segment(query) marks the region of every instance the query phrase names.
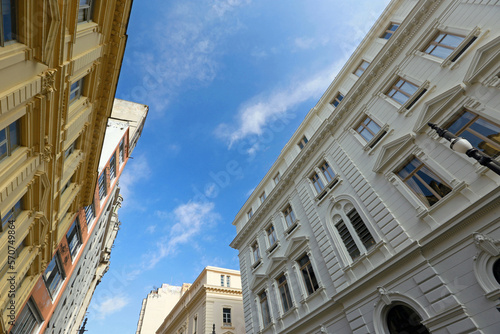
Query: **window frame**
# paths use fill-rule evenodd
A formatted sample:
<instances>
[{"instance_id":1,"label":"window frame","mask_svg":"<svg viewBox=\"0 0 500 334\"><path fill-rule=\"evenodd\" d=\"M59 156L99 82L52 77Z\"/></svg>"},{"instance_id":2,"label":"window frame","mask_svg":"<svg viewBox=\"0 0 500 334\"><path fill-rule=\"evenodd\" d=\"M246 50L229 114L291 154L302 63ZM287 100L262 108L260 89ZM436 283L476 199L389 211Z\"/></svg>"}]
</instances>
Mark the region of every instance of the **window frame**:
<instances>
[{"instance_id":1,"label":"window frame","mask_svg":"<svg viewBox=\"0 0 500 334\"><path fill-rule=\"evenodd\" d=\"M86 222L88 226L91 226L96 217L95 206L94 202L93 202L89 205L84 207L85 212ZM90 212L92 213L92 217L89 219L90 214L88 216L89 210L90 207Z\"/></svg>"},{"instance_id":2,"label":"window frame","mask_svg":"<svg viewBox=\"0 0 500 334\"><path fill-rule=\"evenodd\" d=\"M36 304L30 296L27 302L23 308L20 312L18 317L10 333L13 334L30 334L37 333L37 330L44 321L40 312Z\"/></svg>"},{"instance_id":3,"label":"window frame","mask_svg":"<svg viewBox=\"0 0 500 334\"><path fill-rule=\"evenodd\" d=\"M230 276L228 275L226 275L226 287L230 287Z\"/></svg>"},{"instance_id":4,"label":"window frame","mask_svg":"<svg viewBox=\"0 0 500 334\"><path fill-rule=\"evenodd\" d=\"M74 219L74 220L67 232L66 237L71 258L74 260L80 249L82 244L82 239L80 227L80 224L78 216ZM72 248L71 243L76 239L75 245Z\"/></svg>"},{"instance_id":5,"label":"window frame","mask_svg":"<svg viewBox=\"0 0 500 334\"><path fill-rule=\"evenodd\" d=\"M6 226L9 222L10 221L16 221L16 220L22 212L24 209L23 197L17 201L13 204L11 208L1 215L1 221L0 232L6 231L5 230Z\"/></svg>"},{"instance_id":6,"label":"window frame","mask_svg":"<svg viewBox=\"0 0 500 334\"><path fill-rule=\"evenodd\" d=\"M5 151L4 156L0 156L0 163L6 159L11 156L14 151L21 146L21 119L17 119L17 120L11 123L4 128L0 130L0 133L4 131L5 133L5 138L0 143L0 147L5 146ZM14 131L16 137L14 143L12 137L12 133ZM12 129L13 126L16 129Z\"/></svg>"},{"instance_id":7,"label":"window frame","mask_svg":"<svg viewBox=\"0 0 500 334\"><path fill-rule=\"evenodd\" d=\"M125 161L125 138L122 138L122 139L119 144L119 164L122 165Z\"/></svg>"},{"instance_id":8,"label":"window frame","mask_svg":"<svg viewBox=\"0 0 500 334\"><path fill-rule=\"evenodd\" d=\"M78 24L91 22L93 18L93 10L94 0L85 0L89 2L83 6L85 7L82 8L81 1L82 0L79 0L79 5L77 19ZM80 14L82 11L82 19L80 19Z\"/></svg>"},{"instance_id":9,"label":"window frame","mask_svg":"<svg viewBox=\"0 0 500 334\"><path fill-rule=\"evenodd\" d=\"M312 295L320 289L319 281L312 265L312 262L309 256L310 255L306 253L296 260L297 264L298 262L298 267L301 274L305 289L308 296ZM301 261L307 257L305 264L301 264ZM307 272L307 279L304 271L305 269ZM306 284L309 280L310 285ZM314 279L315 285L313 282Z\"/></svg>"},{"instance_id":10,"label":"window frame","mask_svg":"<svg viewBox=\"0 0 500 334\"><path fill-rule=\"evenodd\" d=\"M255 267L261 262L261 256L259 244L257 240L256 240L251 244L250 248L251 250L252 266Z\"/></svg>"},{"instance_id":11,"label":"window frame","mask_svg":"<svg viewBox=\"0 0 500 334\"><path fill-rule=\"evenodd\" d=\"M83 88L84 90L86 75L70 84L69 91L69 105L71 105L78 101L83 96ZM73 93L75 95L72 97ZM76 85L75 87L73 86Z\"/></svg>"},{"instance_id":12,"label":"window frame","mask_svg":"<svg viewBox=\"0 0 500 334\"><path fill-rule=\"evenodd\" d=\"M263 191L261 195L259 197L261 204L263 204L265 200L267 197L267 196L265 191Z\"/></svg>"},{"instance_id":13,"label":"window frame","mask_svg":"<svg viewBox=\"0 0 500 334\"><path fill-rule=\"evenodd\" d=\"M398 75L392 82L392 83L388 88L384 90L384 94L387 98L389 102L397 108L399 113L405 110L410 110L422 97L427 91L428 85L429 87L429 82L427 81L422 84L418 85L414 82L405 77ZM415 91L411 94L407 91L400 89L406 84L415 87ZM402 102L395 99L394 96L399 93L407 98ZM393 94L391 94L391 90L395 90ZM398 86L398 85L399 83L402 83Z\"/></svg>"},{"instance_id":14,"label":"window frame","mask_svg":"<svg viewBox=\"0 0 500 334\"><path fill-rule=\"evenodd\" d=\"M254 213L253 210L253 208L250 208L247 212L247 217L249 221L252 217Z\"/></svg>"},{"instance_id":15,"label":"window frame","mask_svg":"<svg viewBox=\"0 0 500 334\"><path fill-rule=\"evenodd\" d=\"M275 186L278 185L279 182L281 178L280 172L277 172L277 173L274 177L273 179Z\"/></svg>"},{"instance_id":16,"label":"window frame","mask_svg":"<svg viewBox=\"0 0 500 334\"><path fill-rule=\"evenodd\" d=\"M357 77L361 77L365 72L367 70L371 63L367 61L364 59L363 58L357 67L353 72L353 74L357 76ZM361 72L358 76L358 71L362 71ZM367 64L366 67L363 67L364 64Z\"/></svg>"},{"instance_id":17,"label":"window frame","mask_svg":"<svg viewBox=\"0 0 500 334\"><path fill-rule=\"evenodd\" d=\"M285 273L282 273L281 275L276 278L277 285L279 296L281 303L283 313L287 312L294 307L294 305L291 293L288 284L288 279ZM280 281L283 277L284 281ZM283 287L283 292L282 290Z\"/></svg>"},{"instance_id":18,"label":"window frame","mask_svg":"<svg viewBox=\"0 0 500 334\"><path fill-rule=\"evenodd\" d=\"M114 180L117 176L117 172L116 155L116 151L114 151L112 156L111 156L109 164L110 174L110 180Z\"/></svg>"},{"instance_id":19,"label":"window frame","mask_svg":"<svg viewBox=\"0 0 500 334\"><path fill-rule=\"evenodd\" d=\"M297 225L298 221L298 220L293 210L292 206L289 202L282 211L282 212L288 232L290 232L293 227ZM290 219L287 218L290 217Z\"/></svg>"},{"instance_id":20,"label":"window frame","mask_svg":"<svg viewBox=\"0 0 500 334\"><path fill-rule=\"evenodd\" d=\"M380 36L381 39L389 40L399 28L400 27L400 23L392 22L390 22L387 26L383 33ZM394 26L396 26L397 27L393 30L390 29Z\"/></svg>"},{"instance_id":21,"label":"window frame","mask_svg":"<svg viewBox=\"0 0 500 334\"><path fill-rule=\"evenodd\" d=\"M316 171L314 171L312 175L310 177L311 182L317 193L318 194L322 193L325 188L325 186L323 183L323 182L320 177Z\"/></svg>"},{"instance_id":22,"label":"window frame","mask_svg":"<svg viewBox=\"0 0 500 334\"><path fill-rule=\"evenodd\" d=\"M341 92L337 92L336 96L334 97L330 103L334 108L337 108L345 97Z\"/></svg>"},{"instance_id":23,"label":"window frame","mask_svg":"<svg viewBox=\"0 0 500 334\"><path fill-rule=\"evenodd\" d=\"M106 169L103 169L103 170L99 176L98 181L98 185L99 199L102 201L108 195L107 191L107 182Z\"/></svg>"},{"instance_id":24,"label":"window frame","mask_svg":"<svg viewBox=\"0 0 500 334\"><path fill-rule=\"evenodd\" d=\"M65 274L60 258L59 252L57 251L52 259L47 266L42 276L45 283L46 288L52 300L55 300L60 288L62 285L65 278ZM46 277L47 270L54 260L54 268L49 275L49 277ZM57 277L59 277L56 282L56 284L52 291L51 288L52 284ZM52 274L56 268L57 270L53 277Z\"/></svg>"},{"instance_id":25,"label":"window frame","mask_svg":"<svg viewBox=\"0 0 500 334\"><path fill-rule=\"evenodd\" d=\"M231 327L232 325L231 312L231 308L227 307L223 307L223 317L222 322L224 327ZM229 312L224 312L227 310ZM227 321L228 320L230 321Z\"/></svg>"},{"instance_id":26,"label":"window frame","mask_svg":"<svg viewBox=\"0 0 500 334\"><path fill-rule=\"evenodd\" d=\"M271 312L269 307L268 296L267 292L264 288L258 295L260 308L261 313L260 311L262 322L263 328L265 328L271 324L272 322ZM264 307L265 304L265 309Z\"/></svg>"},{"instance_id":27,"label":"window frame","mask_svg":"<svg viewBox=\"0 0 500 334\"><path fill-rule=\"evenodd\" d=\"M308 142L308 140L306 136L304 134L303 136L299 142L297 144L301 151L304 147L305 147Z\"/></svg>"},{"instance_id":28,"label":"window frame","mask_svg":"<svg viewBox=\"0 0 500 334\"><path fill-rule=\"evenodd\" d=\"M268 252L272 252L272 250L274 250L278 244L278 240L277 235L275 228L273 224L270 224L265 230L267 242L268 242ZM273 239L274 241L271 240Z\"/></svg>"},{"instance_id":29,"label":"window frame","mask_svg":"<svg viewBox=\"0 0 500 334\"><path fill-rule=\"evenodd\" d=\"M439 30L432 36L434 36L425 46L422 50L423 53L429 55L436 57L442 60L448 59L453 54L455 50L459 49L463 42L466 38L466 36L453 33ZM440 43L449 35L456 37L462 38L461 42L455 47L453 47ZM444 48L450 50L450 53L443 58L433 53L437 48ZM433 50L429 52L426 50L431 47L433 44L434 46ZM440 35L444 35L440 41L436 41Z\"/></svg>"},{"instance_id":30,"label":"window frame","mask_svg":"<svg viewBox=\"0 0 500 334\"><path fill-rule=\"evenodd\" d=\"M64 157L63 159L64 161L68 159L68 157L72 155L72 154L76 149L77 139L71 143L65 151L64 153Z\"/></svg>"},{"instance_id":31,"label":"window frame","mask_svg":"<svg viewBox=\"0 0 500 334\"><path fill-rule=\"evenodd\" d=\"M11 13L11 20L12 20L10 28L12 29L11 34L12 32L12 39L6 40L4 28L4 21L3 8L0 2L0 47L4 47L16 43L18 40L19 27L18 20L18 9L16 5L16 0L10 0L9 8Z\"/></svg>"}]
</instances>

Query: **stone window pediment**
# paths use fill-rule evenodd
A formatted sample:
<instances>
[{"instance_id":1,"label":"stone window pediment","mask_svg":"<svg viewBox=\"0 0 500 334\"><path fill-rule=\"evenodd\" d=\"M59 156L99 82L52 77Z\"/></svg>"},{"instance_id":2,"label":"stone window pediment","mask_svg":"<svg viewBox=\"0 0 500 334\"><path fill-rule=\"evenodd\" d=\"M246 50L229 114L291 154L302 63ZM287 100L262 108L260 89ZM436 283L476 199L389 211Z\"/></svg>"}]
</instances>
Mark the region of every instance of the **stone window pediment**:
<instances>
[{"instance_id":1,"label":"stone window pediment","mask_svg":"<svg viewBox=\"0 0 500 334\"><path fill-rule=\"evenodd\" d=\"M292 238L289 243L288 246L285 251L284 256L286 258L290 258L291 254L298 250L303 248L303 246L307 245L309 239L305 236L301 236L301 237Z\"/></svg>"},{"instance_id":2,"label":"stone window pediment","mask_svg":"<svg viewBox=\"0 0 500 334\"><path fill-rule=\"evenodd\" d=\"M409 133L383 146L381 151L378 156L377 160L373 169L374 172L378 173L383 171L388 166L390 162L398 161L397 156L403 152L407 152L409 147L414 144L415 134Z\"/></svg>"},{"instance_id":3,"label":"stone window pediment","mask_svg":"<svg viewBox=\"0 0 500 334\"><path fill-rule=\"evenodd\" d=\"M500 36L499 36L477 50L477 51L468 69L464 79L464 82L471 84L477 81L480 75L486 70L500 58Z\"/></svg>"}]
</instances>

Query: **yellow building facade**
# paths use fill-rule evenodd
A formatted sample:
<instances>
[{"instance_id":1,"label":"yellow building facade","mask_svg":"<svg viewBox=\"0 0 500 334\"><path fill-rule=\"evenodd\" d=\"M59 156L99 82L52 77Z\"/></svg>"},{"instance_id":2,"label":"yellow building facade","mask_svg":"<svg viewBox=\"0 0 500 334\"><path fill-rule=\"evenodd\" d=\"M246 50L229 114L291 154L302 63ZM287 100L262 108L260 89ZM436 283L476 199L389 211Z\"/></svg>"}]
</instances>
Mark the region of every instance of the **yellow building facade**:
<instances>
[{"instance_id":1,"label":"yellow building facade","mask_svg":"<svg viewBox=\"0 0 500 334\"><path fill-rule=\"evenodd\" d=\"M99 161L107 120L110 116L126 42L126 32L132 0L82 0L78 1L60 0L2 0L0 21L0 215L2 223L0 231L0 332L22 333L43 332L59 300L62 279L71 273L76 263L70 258L75 218L83 215L78 224L80 238L85 238L86 230L83 207L89 208L95 200Z\"/></svg>"}]
</instances>

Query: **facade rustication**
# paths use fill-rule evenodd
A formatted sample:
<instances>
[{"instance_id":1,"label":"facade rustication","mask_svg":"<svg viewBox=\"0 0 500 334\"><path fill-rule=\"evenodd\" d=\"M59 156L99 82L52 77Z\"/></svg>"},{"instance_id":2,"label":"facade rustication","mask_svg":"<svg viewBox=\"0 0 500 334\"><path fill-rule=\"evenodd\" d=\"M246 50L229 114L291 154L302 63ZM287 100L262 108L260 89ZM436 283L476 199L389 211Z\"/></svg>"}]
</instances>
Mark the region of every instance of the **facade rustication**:
<instances>
[{"instance_id":1,"label":"facade rustication","mask_svg":"<svg viewBox=\"0 0 500 334\"><path fill-rule=\"evenodd\" d=\"M500 153L500 1L477 0L392 0L315 106L308 114L267 174L257 186L233 221L238 233L230 246L239 250L246 330L247 334L391 333L496 333L500 320L497 308L500 292L500 176L465 155L451 150L448 142L428 126L429 121L468 140L474 147L498 160Z\"/></svg>"}]
</instances>

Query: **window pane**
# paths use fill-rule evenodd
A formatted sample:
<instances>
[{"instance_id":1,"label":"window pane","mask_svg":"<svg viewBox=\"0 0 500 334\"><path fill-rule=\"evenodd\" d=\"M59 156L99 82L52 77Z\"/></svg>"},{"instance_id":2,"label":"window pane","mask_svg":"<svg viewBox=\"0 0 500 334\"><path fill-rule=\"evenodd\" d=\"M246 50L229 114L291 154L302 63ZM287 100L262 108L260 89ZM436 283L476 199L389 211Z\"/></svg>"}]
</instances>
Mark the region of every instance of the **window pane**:
<instances>
[{"instance_id":1,"label":"window pane","mask_svg":"<svg viewBox=\"0 0 500 334\"><path fill-rule=\"evenodd\" d=\"M500 146L500 127L497 126L483 119L479 118L470 126L471 129L490 139L492 141ZM487 151L490 152L489 155L494 155L494 156L498 155L498 147L494 147L491 143L483 142L476 145L472 144L477 147L486 153Z\"/></svg>"},{"instance_id":2,"label":"window pane","mask_svg":"<svg viewBox=\"0 0 500 334\"><path fill-rule=\"evenodd\" d=\"M408 82L404 82L401 86L401 90L407 93L411 96L412 95L417 91L418 87Z\"/></svg>"},{"instance_id":3,"label":"window pane","mask_svg":"<svg viewBox=\"0 0 500 334\"><path fill-rule=\"evenodd\" d=\"M16 39L16 28L15 1L9 0L2 0L2 11L3 31L4 41L10 41Z\"/></svg>"},{"instance_id":4,"label":"window pane","mask_svg":"<svg viewBox=\"0 0 500 334\"><path fill-rule=\"evenodd\" d=\"M471 113L466 111L464 111L451 125L447 127L447 130L455 134L456 135L458 135L458 132L465 126L476 116Z\"/></svg>"},{"instance_id":5,"label":"window pane","mask_svg":"<svg viewBox=\"0 0 500 334\"><path fill-rule=\"evenodd\" d=\"M402 179L404 179L420 165L422 163L417 159L415 158L404 167L403 168L398 174Z\"/></svg>"},{"instance_id":6,"label":"window pane","mask_svg":"<svg viewBox=\"0 0 500 334\"><path fill-rule=\"evenodd\" d=\"M433 46L426 50L426 52L443 59L447 58L453 51L453 49L443 47L439 46ZM429 51L428 50L431 49L431 52Z\"/></svg>"},{"instance_id":7,"label":"window pane","mask_svg":"<svg viewBox=\"0 0 500 334\"><path fill-rule=\"evenodd\" d=\"M436 175L430 170L425 166L423 166L417 173L439 196L443 197L447 195L451 190L446 184L442 183Z\"/></svg>"},{"instance_id":8,"label":"window pane","mask_svg":"<svg viewBox=\"0 0 500 334\"><path fill-rule=\"evenodd\" d=\"M9 125L9 138L11 151L15 148L19 146L19 121L17 121Z\"/></svg>"},{"instance_id":9,"label":"window pane","mask_svg":"<svg viewBox=\"0 0 500 334\"><path fill-rule=\"evenodd\" d=\"M368 130L364 129L360 132L360 133L363 138L368 142L369 141L374 137Z\"/></svg>"},{"instance_id":10,"label":"window pane","mask_svg":"<svg viewBox=\"0 0 500 334\"><path fill-rule=\"evenodd\" d=\"M408 96L398 91L393 91L392 96L392 98L401 104L403 104L408 100Z\"/></svg>"},{"instance_id":11,"label":"window pane","mask_svg":"<svg viewBox=\"0 0 500 334\"><path fill-rule=\"evenodd\" d=\"M380 126L377 125L379 124L376 124L373 120L369 120L371 121L367 124L367 126L374 134L378 133L379 129L380 131Z\"/></svg>"},{"instance_id":12,"label":"window pane","mask_svg":"<svg viewBox=\"0 0 500 334\"><path fill-rule=\"evenodd\" d=\"M457 36L448 34L441 40L440 38L440 44L441 44L455 48L462 42L464 38Z\"/></svg>"}]
</instances>

